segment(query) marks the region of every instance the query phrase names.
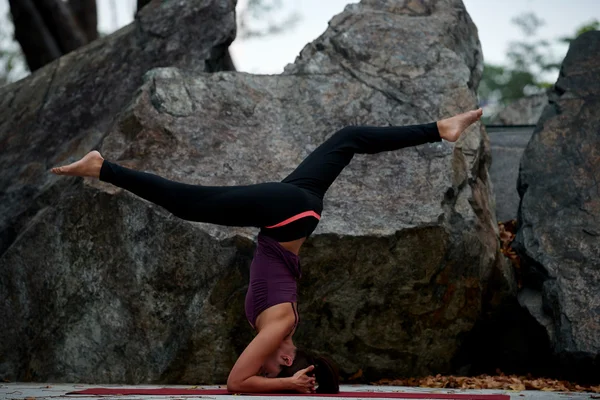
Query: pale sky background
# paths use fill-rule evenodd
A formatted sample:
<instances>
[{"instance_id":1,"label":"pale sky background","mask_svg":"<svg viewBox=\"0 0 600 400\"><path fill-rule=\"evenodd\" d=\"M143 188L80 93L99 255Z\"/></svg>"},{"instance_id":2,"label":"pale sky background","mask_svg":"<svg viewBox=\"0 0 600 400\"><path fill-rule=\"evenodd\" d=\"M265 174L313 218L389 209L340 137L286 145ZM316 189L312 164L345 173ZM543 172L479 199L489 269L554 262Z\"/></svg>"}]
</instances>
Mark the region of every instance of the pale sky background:
<instances>
[{"instance_id":1,"label":"pale sky background","mask_svg":"<svg viewBox=\"0 0 600 400\"><path fill-rule=\"evenodd\" d=\"M510 20L515 17L527 12L533 12L546 23L540 28L536 37L551 40L558 37L572 35L579 26L594 19L600 19L600 0L504 0L500 1L480 0L462 0L477 27L485 61L489 63L503 63L510 41L523 40L523 34ZM344 0L297 0L288 2L295 5L303 18L296 28L276 37L236 42L232 45L232 55L240 70L256 73L279 73L287 63L291 63L305 45L319 36L327 27L328 21L335 15L341 12L347 4L359 2ZM567 46L557 47L557 56L566 54Z\"/></svg>"},{"instance_id":2,"label":"pale sky background","mask_svg":"<svg viewBox=\"0 0 600 400\"><path fill-rule=\"evenodd\" d=\"M477 26L485 60L490 63L504 63L506 52L511 41L524 39L521 31L511 23L511 19L524 13L533 12L546 24L539 29L536 38L545 39L552 41L558 37L572 35L577 27L594 19L600 19L600 0L504 0L500 1L478 0L463 0L469 13ZM302 18L295 27L279 35L240 41L236 40L231 47L231 53L238 70L248 72L262 74L280 73L286 64L292 62L303 47L324 32L330 19L343 10L346 5L358 1L338 0L282 0L286 11L296 11ZM97 0L99 17L99 29L103 32L111 32L132 21L136 0ZM5 15L8 10L8 0L0 0L0 15ZM556 55L562 57L566 52L567 46L556 46ZM238 7L243 7L247 0L238 0Z\"/></svg>"}]
</instances>

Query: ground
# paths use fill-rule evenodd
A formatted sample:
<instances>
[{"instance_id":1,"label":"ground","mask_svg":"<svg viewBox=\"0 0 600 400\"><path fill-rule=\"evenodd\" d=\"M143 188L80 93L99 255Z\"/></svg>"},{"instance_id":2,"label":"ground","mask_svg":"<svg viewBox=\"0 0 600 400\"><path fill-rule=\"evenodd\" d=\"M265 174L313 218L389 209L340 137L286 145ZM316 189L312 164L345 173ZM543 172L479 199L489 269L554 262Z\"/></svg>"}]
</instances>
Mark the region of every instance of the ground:
<instances>
[{"instance_id":1,"label":"ground","mask_svg":"<svg viewBox=\"0 0 600 400\"><path fill-rule=\"evenodd\" d=\"M36 400L66 399L83 400L104 400L111 399L132 400L154 400L163 399L168 400L183 399L187 400L198 399L213 399L217 400L234 399L239 399L241 396L184 396L180 395L174 396L151 396L141 395L119 396L106 396L66 395L66 393L95 387L120 388L161 388L165 387L186 389L197 388L215 389L217 386L196 387L192 386L162 385L98 385L76 384L28 383L17 383L0 383L0 399L5 400L21 399ZM493 394L503 394L509 396L506 400L567 400L600 399L600 395L592 393L554 392L538 391L485 390L461 390L387 386L357 385L343 385L340 391L347 392L357 391L364 392L400 392L410 394L460 394L464 400L464 395ZM272 400L289 398L290 396L283 395L279 396L256 396L249 400L256 400L265 399ZM317 399L320 397L305 396L301 399ZM431 397L422 397L426 399Z\"/></svg>"}]
</instances>

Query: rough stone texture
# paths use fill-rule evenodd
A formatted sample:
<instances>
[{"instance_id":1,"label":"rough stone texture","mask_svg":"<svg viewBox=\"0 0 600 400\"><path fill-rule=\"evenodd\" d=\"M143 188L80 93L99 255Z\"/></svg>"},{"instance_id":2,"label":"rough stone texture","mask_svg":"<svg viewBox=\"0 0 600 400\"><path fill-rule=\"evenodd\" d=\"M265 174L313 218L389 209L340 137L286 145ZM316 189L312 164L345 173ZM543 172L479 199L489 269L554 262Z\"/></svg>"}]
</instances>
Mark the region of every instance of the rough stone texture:
<instances>
[{"instance_id":1,"label":"rough stone texture","mask_svg":"<svg viewBox=\"0 0 600 400\"><path fill-rule=\"evenodd\" d=\"M488 126L486 129L490 139L492 158L491 166L489 171L495 197L496 211L496 216L498 221L506 221L516 219L517 216L520 199L517 189L517 184L520 162L524 151L532 135L534 128L525 126L519 127L494 127Z\"/></svg>"},{"instance_id":2,"label":"rough stone texture","mask_svg":"<svg viewBox=\"0 0 600 400\"><path fill-rule=\"evenodd\" d=\"M242 308L255 229L221 227L178 220L160 208L104 183L78 179L45 177L49 184L32 217L20 226L11 245L0 258L0 329L5 339L0 345L0 378L62 381L208 383L225 381L229 369L251 336ZM255 76L239 73L200 74L169 67L152 71L132 102L103 139L100 148L105 157L131 167L189 183L212 185L244 184L282 179L312 150L337 129L349 124L396 125L427 122L476 107L475 91L483 68L476 30L460 0L401 1L364 0L335 17L324 34L306 47L282 76ZM490 153L488 137L478 123L455 145L442 142L379 155L357 156L328 192L321 224L300 252L304 274L300 284L300 321L295 343L332 356L345 377L362 369L365 379L448 372L466 332L471 331L489 291L491 275L507 280L503 293L512 293L511 275L500 255L488 172ZM30 173L42 180L39 170Z\"/></svg>"},{"instance_id":3,"label":"rough stone texture","mask_svg":"<svg viewBox=\"0 0 600 400\"><path fill-rule=\"evenodd\" d=\"M494 189L496 208L496 216L499 222L515 219L517 215L520 198L517 191L517 182L520 162L525 148L529 142L535 125L539 119L544 108L548 103L548 95L544 93L526 97L514 102L503 109L491 118L487 131L490 138L492 157L492 163L490 169L490 174ZM518 127L498 127L492 125L529 125Z\"/></svg>"},{"instance_id":4,"label":"rough stone texture","mask_svg":"<svg viewBox=\"0 0 600 400\"><path fill-rule=\"evenodd\" d=\"M548 95L545 93L525 97L512 103L493 116L490 121L491 124L510 125L536 125L544 109L548 103Z\"/></svg>"},{"instance_id":5,"label":"rough stone texture","mask_svg":"<svg viewBox=\"0 0 600 400\"><path fill-rule=\"evenodd\" d=\"M600 31L585 33L572 43L562 66L559 79L549 97L550 104L546 107L522 158L518 187L521 200L519 211L519 229L515 243L527 267L525 290L520 296L521 302L546 330L556 354L563 359L565 368L574 368L597 380L600 374L600 251L600 132Z\"/></svg>"},{"instance_id":6,"label":"rough stone texture","mask_svg":"<svg viewBox=\"0 0 600 400\"><path fill-rule=\"evenodd\" d=\"M200 0L163 2L156 0L138 13L134 22L111 35L90 44L59 59L19 82L0 88L0 214L0 254L8 247L38 208L35 198L55 184L55 179L45 172L48 168L73 157L79 157L96 145L142 83L144 73L154 67L173 66L200 71L220 70L223 55L235 35L235 0Z\"/></svg>"}]
</instances>

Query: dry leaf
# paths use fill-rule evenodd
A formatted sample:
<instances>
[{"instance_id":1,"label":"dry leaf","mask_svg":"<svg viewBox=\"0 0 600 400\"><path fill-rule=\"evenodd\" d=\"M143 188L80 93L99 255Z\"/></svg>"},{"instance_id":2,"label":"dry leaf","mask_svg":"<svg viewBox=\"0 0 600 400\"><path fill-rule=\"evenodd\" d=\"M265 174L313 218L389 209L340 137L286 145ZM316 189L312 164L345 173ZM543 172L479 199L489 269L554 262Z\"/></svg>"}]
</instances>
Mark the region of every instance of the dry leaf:
<instances>
[{"instance_id":1,"label":"dry leaf","mask_svg":"<svg viewBox=\"0 0 600 400\"><path fill-rule=\"evenodd\" d=\"M358 371L349 378L348 378L350 381L355 380L361 377L362 377L363 373L362 369L359 369Z\"/></svg>"},{"instance_id":2,"label":"dry leaf","mask_svg":"<svg viewBox=\"0 0 600 400\"><path fill-rule=\"evenodd\" d=\"M522 391L526 390L525 385L524 385L521 383L518 383L509 385L510 390L518 391Z\"/></svg>"},{"instance_id":3,"label":"dry leaf","mask_svg":"<svg viewBox=\"0 0 600 400\"><path fill-rule=\"evenodd\" d=\"M528 390L539 390L549 392L561 391L564 392L591 392L600 393L600 386L592 386L588 387L570 382L544 378L535 378L530 375L526 376L506 375L499 371L497 376L484 375L472 377L443 376L439 375L420 378L410 378L393 380L387 379L372 383L376 385L409 386L415 386L431 388L482 389L513 390L517 391Z\"/></svg>"}]
</instances>

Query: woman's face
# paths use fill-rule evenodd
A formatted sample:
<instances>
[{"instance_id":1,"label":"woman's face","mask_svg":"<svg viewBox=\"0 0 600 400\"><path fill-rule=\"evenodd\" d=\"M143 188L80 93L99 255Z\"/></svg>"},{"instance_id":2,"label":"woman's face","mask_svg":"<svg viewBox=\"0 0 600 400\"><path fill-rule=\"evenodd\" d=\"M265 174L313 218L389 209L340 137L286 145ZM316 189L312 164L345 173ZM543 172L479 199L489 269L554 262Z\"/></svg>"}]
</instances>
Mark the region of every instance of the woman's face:
<instances>
[{"instance_id":1,"label":"woman's face","mask_svg":"<svg viewBox=\"0 0 600 400\"><path fill-rule=\"evenodd\" d=\"M281 365L277 359L273 357L269 357L264 363L262 368L261 375L266 377L271 378L278 376L281 371Z\"/></svg>"},{"instance_id":2,"label":"woman's face","mask_svg":"<svg viewBox=\"0 0 600 400\"><path fill-rule=\"evenodd\" d=\"M292 364L293 360L293 356L287 354L280 348L267 358L263 364L260 371L259 370L259 375L271 378L277 377L281 371L282 366L288 366Z\"/></svg>"}]
</instances>

